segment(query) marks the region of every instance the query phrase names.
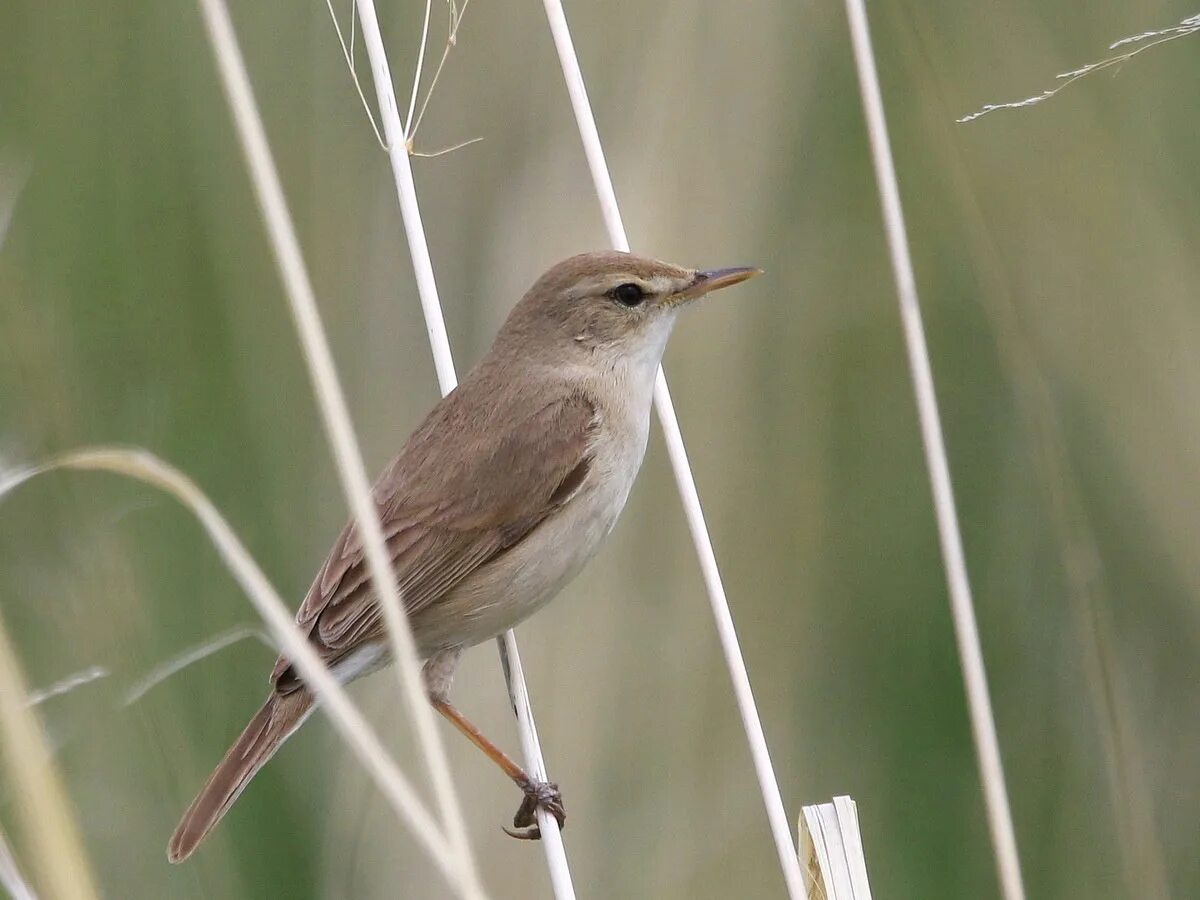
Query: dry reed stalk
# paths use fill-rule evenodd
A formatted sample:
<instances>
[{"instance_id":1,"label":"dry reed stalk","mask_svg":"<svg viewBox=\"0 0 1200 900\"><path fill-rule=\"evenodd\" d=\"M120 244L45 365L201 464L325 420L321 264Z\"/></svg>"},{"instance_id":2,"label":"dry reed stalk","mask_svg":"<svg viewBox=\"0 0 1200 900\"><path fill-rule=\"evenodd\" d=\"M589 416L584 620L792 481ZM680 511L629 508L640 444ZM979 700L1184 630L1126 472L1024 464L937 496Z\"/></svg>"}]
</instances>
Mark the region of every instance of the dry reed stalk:
<instances>
[{"instance_id":1,"label":"dry reed stalk","mask_svg":"<svg viewBox=\"0 0 1200 900\"><path fill-rule=\"evenodd\" d=\"M945 174L962 204L966 248L972 268L981 282L983 307L992 323L999 357L1035 447L1034 468L1049 501L1050 521L1067 582L1071 614L1075 621L1108 784L1110 802L1127 893L1148 900L1169 899L1165 860L1155 821L1153 800L1144 769L1145 753L1106 611L1112 602L1105 589L1106 574L1098 543L1084 506L1079 477L1071 461L1064 425L1056 408L1049 381L1018 308L989 225L952 132L946 101L935 78L924 80L918 93L936 169ZM925 43L924 11L914 8L902 20L912 40L900 42L913 69L929 68L937 55Z\"/></svg>"},{"instance_id":2,"label":"dry reed stalk","mask_svg":"<svg viewBox=\"0 0 1200 900\"><path fill-rule=\"evenodd\" d=\"M273 251L282 279L344 492L350 504L386 624L404 698L413 721L455 856L454 881L464 895L478 897L483 895L443 743L424 693L416 649L403 608L361 455L287 205L224 0L199 0L219 71ZM385 131L391 145L388 117L395 114L395 99L392 95L390 109L383 108ZM377 24L373 34L363 33L369 52L378 38Z\"/></svg>"},{"instance_id":3,"label":"dry reed stalk","mask_svg":"<svg viewBox=\"0 0 1200 900\"><path fill-rule=\"evenodd\" d=\"M664 372L660 366L655 385L655 404L684 511L697 556L751 755L787 891L792 900L804 900L804 881L784 806L715 555ZM579 64L560 0L544 0L545 10L610 241L615 249L626 251L630 248Z\"/></svg>"},{"instance_id":4,"label":"dry reed stalk","mask_svg":"<svg viewBox=\"0 0 1200 900\"><path fill-rule=\"evenodd\" d=\"M32 887L21 871L2 828L0 828L0 886L7 890L12 900L37 900L37 896Z\"/></svg>"},{"instance_id":5,"label":"dry reed stalk","mask_svg":"<svg viewBox=\"0 0 1200 900\"><path fill-rule=\"evenodd\" d=\"M443 317L429 249L423 227L409 155L408 137L400 120L388 61L372 0L357 0L362 33L371 66L385 138L421 303L440 388L444 396L457 385L457 377ZM516 715L526 766L533 777L545 780L547 771L534 724L528 690L523 677L515 636L511 630L499 638L502 658L507 654L511 676L507 680L510 697ZM574 892L570 871L557 821L539 808L537 817L553 889L558 900L574 900Z\"/></svg>"},{"instance_id":6,"label":"dry reed stalk","mask_svg":"<svg viewBox=\"0 0 1200 900\"><path fill-rule=\"evenodd\" d=\"M45 894L58 900L89 900L99 897L68 798L62 786L40 721L27 700L27 691L20 664L0 619L0 731L4 755L19 816L28 834L34 871ZM5 486L0 484L0 496L5 492Z\"/></svg>"},{"instance_id":7,"label":"dry reed stalk","mask_svg":"<svg viewBox=\"0 0 1200 900\"><path fill-rule=\"evenodd\" d=\"M971 726L983 787L990 834L1002 892L1006 900L1024 900L1025 892L975 614L920 307L865 6L863 0L845 0L846 9L898 299L945 569L956 637L968 703Z\"/></svg>"}]
</instances>

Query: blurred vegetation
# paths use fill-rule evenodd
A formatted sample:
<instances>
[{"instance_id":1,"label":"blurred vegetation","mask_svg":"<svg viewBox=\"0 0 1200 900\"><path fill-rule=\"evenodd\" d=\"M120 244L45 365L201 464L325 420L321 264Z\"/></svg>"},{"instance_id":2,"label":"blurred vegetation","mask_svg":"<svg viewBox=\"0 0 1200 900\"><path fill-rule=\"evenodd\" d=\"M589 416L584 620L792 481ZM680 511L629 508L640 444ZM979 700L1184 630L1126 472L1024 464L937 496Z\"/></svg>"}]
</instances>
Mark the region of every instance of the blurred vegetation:
<instances>
[{"instance_id":1,"label":"blurred vegetation","mask_svg":"<svg viewBox=\"0 0 1200 900\"><path fill-rule=\"evenodd\" d=\"M1199 148L1198 44L1185 38L1031 108L956 127L956 116L1044 89L1052 74L1101 57L1110 41L1196 12L1171 2L954 4L879 0L872 18L1028 888L1036 898L1200 896L1196 824L1200 814L1200 555ZM684 264L764 266L768 276L681 322L666 361L789 812L840 792L856 797L877 897L986 898L997 894L922 458L841 4L652 4L623 0L567 7L634 247ZM299 597L346 513L196 9L186 2L17 3L0 6L0 196L21 190L0 259L0 456L12 463L95 441L143 445L182 468L213 496L286 596ZM39 707L107 897L436 897L446 889L319 718L266 770L193 863L169 868L163 847L179 813L260 699L271 653L251 640L189 668L126 709L121 694L157 662L253 616L196 526L171 502L105 476L57 476L24 487L0 508L0 609L32 686L99 664L111 675ZM665 457L653 442L640 482L608 549L558 601L519 630L542 739L572 815L565 839L581 897L778 897L782 889L755 782ZM233 11L371 469L382 467L437 394L387 163L361 111L324 6L266 0ZM480 356L511 303L547 264L606 241L539 3L473 2L416 143L426 152L478 135L484 142L415 167L453 347L463 367ZM549 894L540 851L502 835L513 791L461 741L447 737L487 884L498 898ZM493 648L469 653L455 696L486 731L517 747ZM400 94L407 95L423 6L415 1L381 8ZM355 690L411 770L417 764L391 682L377 676ZM20 857L26 844L2 783L0 815Z\"/></svg>"}]
</instances>

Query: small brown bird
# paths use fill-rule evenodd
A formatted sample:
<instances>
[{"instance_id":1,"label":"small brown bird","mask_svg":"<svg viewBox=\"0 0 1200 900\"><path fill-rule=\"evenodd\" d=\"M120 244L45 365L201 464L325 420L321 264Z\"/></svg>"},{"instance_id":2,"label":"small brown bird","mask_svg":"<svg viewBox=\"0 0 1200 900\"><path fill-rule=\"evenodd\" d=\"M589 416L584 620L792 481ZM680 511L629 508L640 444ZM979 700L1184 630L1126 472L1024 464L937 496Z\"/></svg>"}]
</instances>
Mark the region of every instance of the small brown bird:
<instances>
[{"instance_id":1,"label":"small brown bird","mask_svg":"<svg viewBox=\"0 0 1200 900\"><path fill-rule=\"evenodd\" d=\"M761 273L752 267L699 271L620 252L595 252L569 258L544 273L511 312L489 352L450 394L437 404L374 485L372 492L417 648L430 703L516 782L525 796L514 818L515 836L537 839L536 810L540 807L565 822L558 786L536 781L476 729L448 700L454 668L463 649L499 635L546 604L592 557L619 517L645 453L655 375L678 311L691 300ZM342 531L297 613L296 621L338 679L347 683L391 662L383 622L356 528L351 523ZM260 769L313 710L316 700L285 657L274 666L269 696L192 802L168 844L171 862L187 859Z\"/></svg>"}]
</instances>

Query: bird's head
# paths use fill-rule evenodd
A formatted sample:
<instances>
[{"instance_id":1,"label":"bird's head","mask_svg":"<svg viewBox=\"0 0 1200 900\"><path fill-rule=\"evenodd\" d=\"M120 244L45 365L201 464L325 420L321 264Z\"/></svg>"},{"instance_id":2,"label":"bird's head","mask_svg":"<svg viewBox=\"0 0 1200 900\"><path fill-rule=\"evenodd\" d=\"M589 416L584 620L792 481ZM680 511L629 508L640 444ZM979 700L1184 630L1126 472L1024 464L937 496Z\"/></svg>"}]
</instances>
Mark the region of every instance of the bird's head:
<instances>
[{"instance_id":1,"label":"bird's head","mask_svg":"<svg viewBox=\"0 0 1200 900\"><path fill-rule=\"evenodd\" d=\"M538 347L550 354L582 351L605 358L645 359L657 365L678 310L717 289L739 283L762 273L758 268L691 269L628 253L606 251L580 254L560 262L543 274L515 307L499 336L509 346Z\"/></svg>"}]
</instances>

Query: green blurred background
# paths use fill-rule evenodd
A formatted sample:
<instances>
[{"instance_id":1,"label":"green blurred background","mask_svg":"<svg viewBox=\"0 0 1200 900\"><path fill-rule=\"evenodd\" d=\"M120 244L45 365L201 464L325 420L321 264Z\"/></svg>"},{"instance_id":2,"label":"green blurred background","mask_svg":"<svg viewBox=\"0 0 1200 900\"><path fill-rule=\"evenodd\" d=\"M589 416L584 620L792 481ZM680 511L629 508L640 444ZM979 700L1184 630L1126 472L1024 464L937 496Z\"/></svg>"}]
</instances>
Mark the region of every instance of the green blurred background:
<instances>
[{"instance_id":1,"label":"green blurred background","mask_svg":"<svg viewBox=\"0 0 1200 900\"><path fill-rule=\"evenodd\" d=\"M1200 897L1200 606L1200 293L1199 36L1165 46L1031 109L953 124L980 104L1036 94L1059 72L1102 56L1109 41L1194 14L1188 4L1012 0L992 5L880 0L870 6L1025 874L1031 898ZM665 359L788 810L844 792L856 797L877 898L998 897L899 325L841 4L571 2L567 9L634 249L696 266L760 264L769 275L683 319ZM298 599L347 514L196 7L189 3L11 1L0 5L0 200L17 202L0 256L0 454L9 464L100 441L144 446L190 473L227 515L285 596ZM128 707L122 695L156 663L255 616L195 523L169 499L109 476L55 475L23 488L0 507L0 610L34 687L96 665L112 674L39 706L104 894L112 898L443 897L447 887L319 717L265 771L192 863L168 867L164 844L182 809L262 697L272 652L248 640L185 670ZM655 439L624 519L604 552L561 599L518 631L543 743L572 815L565 841L581 897L772 898L784 890L711 618L661 443ZM324 5L263 0L232 9L370 468L379 470L438 394L388 167L356 97ZM475 0L416 142L426 152L479 135L483 143L414 166L451 340L461 367L479 358L510 305L549 263L607 242L539 3ZM446 735L487 887L498 899L550 894L540 849L503 836L515 793L463 740ZM459 705L507 748L518 749L493 646L469 653L455 687ZM391 678L379 675L353 689L411 772L419 765ZM409 1L380 8L399 94L407 98L423 6ZM6 780L0 814L20 857L27 850ZM429 61L440 55L447 9L436 0Z\"/></svg>"}]
</instances>

